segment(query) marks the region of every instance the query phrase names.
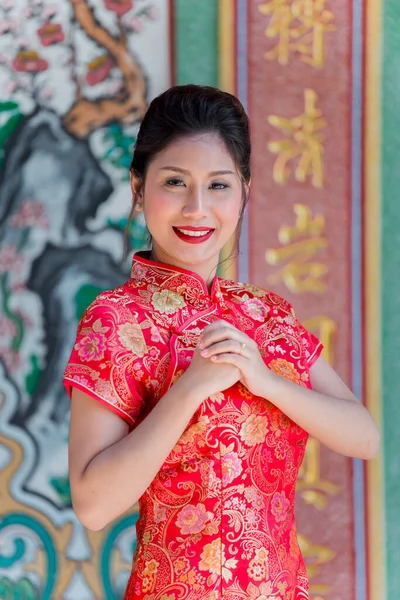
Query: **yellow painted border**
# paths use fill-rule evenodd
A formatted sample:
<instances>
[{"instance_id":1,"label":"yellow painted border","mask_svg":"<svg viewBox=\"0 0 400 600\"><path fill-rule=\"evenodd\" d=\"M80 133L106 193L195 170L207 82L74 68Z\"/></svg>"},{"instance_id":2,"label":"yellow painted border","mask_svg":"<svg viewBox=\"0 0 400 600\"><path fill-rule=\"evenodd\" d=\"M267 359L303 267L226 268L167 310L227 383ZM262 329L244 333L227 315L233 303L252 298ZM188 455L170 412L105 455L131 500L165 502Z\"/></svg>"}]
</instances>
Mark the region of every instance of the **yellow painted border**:
<instances>
[{"instance_id":1,"label":"yellow painted border","mask_svg":"<svg viewBox=\"0 0 400 600\"><path fill-rule=\"evenodd\" d=\"M381 134L381 62L382 0L366 0L366 29L365 33L366 45L365 116L365 166L364 170L365 202L365 258L366 262L365 283L365 292L366 328L365 332L366 348L366 404L380 430L382 422L381 415L381 317L380 297L381 287L380 275L381 221L380 211L381 203L381 154L380 150ZM384 481L382 465L383 461L383 448L378 458L368 463L367 473L368 509L367 515L368 529L368 555L369 567L368 572L370 600L384 600L386 595L384 502L383 504Z\"/></svg>"},{"instance_id":2,"label":"yellow painted border","mask_svg":"<svg viewBox=\"0 0 400 600\"><path fill-rule=\"evenodd\" d=\"M235 95L235 4L235 0L219 0L219 23L218 27L219 33L219 87L223 90Z\"/></svg>"},{"instance_id":3,"label":"yellow painted border","mask_svg":"<svg viewBox=\"0 0 400 600\"><path fill-rule=\"evenodd\" d=\"M219 87L225 91L234 94L236 93L235 86L235 16L236 0L219 0L219 24L218 28L219 34ZM237 280L237 260L230 260L221 265L221 275L228 279ZM226 244L221 253L221 261L226 260L234 250L235 241L232 239Z\"/></svg>"}]
</instances>

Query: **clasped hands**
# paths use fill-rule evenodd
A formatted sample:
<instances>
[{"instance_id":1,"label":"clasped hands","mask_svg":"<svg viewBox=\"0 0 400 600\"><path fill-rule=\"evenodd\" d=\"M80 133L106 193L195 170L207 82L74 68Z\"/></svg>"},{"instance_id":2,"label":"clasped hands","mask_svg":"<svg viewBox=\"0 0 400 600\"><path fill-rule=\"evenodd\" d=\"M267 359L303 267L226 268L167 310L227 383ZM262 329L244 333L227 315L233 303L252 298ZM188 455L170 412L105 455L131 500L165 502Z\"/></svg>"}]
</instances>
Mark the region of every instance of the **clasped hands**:
<instances>
[{"instance_id":1,"label":"clasped hands","mask_svg":"<svg viewBox=\"0 0 400 600\"><path fill-rule=\"evenodd\" d=\"M230 364L236 367L240 371L241 375L239 381L248 388L250 392L257 396L265 397L266 385L270 380L274 379L275 374L268 369L261 356L257 344L247 335L239 330L227 321L222 320L218 320L205 328L200 337L199 346L201 356L211 361L216 364L220 363Z\"/></svg>"}]
</instances>

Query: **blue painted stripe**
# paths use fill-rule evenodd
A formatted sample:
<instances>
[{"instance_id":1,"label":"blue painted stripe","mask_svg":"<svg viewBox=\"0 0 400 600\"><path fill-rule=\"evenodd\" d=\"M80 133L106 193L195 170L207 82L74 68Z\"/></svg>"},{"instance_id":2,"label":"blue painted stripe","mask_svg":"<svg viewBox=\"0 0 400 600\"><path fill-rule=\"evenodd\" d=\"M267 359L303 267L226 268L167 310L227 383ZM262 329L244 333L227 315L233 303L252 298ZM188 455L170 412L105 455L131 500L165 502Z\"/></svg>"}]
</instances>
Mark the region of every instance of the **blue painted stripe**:
<instances>
[{"instance_id":1,"label":"blue painted stripe","mask_svg":"<svg viewBox=\"0 0 400 600\"><path fill-rule=\"evenodd\" d=\"M351 185L352 207L352 346L353 350L352 363L354 392L360 399L362 394L362 231L361 203L362 199L362 141L363 61L363 0L353 0L353 34L352 57L353 77L352 100L352 172ZM366 576L365 527L365 515L364 492L365 486L362 460L354 459L353 465L354 517L355 536L356 600L367 600Z\"/></svg>"},{"instance_id":2,"label":"blue painted stripe","mask_svg":"<svg viewBox=\"0 0 400 600\"><path fill-rule=\"evenodd\" d=\"M237 66L237 94L245 109L247 110L247 94L248 90L247 79L247 0L237 0L236 4L237 8L236 20L237 50L236 62ZM249 236L248 217L246 212L243 220L242 231L240 241L240 252L238 264L238 280L244 283L248 283L249 273Z\"/></svg>"}]
</instances>

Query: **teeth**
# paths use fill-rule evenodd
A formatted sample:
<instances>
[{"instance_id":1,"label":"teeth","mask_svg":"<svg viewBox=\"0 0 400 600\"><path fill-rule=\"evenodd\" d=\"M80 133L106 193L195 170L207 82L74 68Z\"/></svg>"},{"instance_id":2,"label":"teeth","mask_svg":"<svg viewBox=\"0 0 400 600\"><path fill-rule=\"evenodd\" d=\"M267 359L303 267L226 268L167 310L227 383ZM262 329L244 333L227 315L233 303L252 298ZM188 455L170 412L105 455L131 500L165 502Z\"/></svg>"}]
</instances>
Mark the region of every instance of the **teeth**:
<instances>
[{"instance_id":1,"label":"teeth","mask_svg":"<svg viewBox=\"0 0 400 600\"><path fill-rule=\"evenodd\" d=\"M203 237L208 234L211 230L198 232L194 231L177 228L176 227L177 230L185 235L191 236L194 237Z\"/></svg>"}]
</instances>

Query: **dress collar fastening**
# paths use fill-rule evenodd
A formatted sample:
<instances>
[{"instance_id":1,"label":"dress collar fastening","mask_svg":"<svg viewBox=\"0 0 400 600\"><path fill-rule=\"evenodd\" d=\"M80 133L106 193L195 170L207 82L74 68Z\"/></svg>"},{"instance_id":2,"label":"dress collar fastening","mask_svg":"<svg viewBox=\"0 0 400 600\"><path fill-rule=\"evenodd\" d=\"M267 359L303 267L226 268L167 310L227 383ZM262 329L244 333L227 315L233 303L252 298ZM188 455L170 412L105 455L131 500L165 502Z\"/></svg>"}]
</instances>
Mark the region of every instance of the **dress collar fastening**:
<instances>
[{"instance_id":1,"label":"dress collar fastening","mask_svg":"<svg viewBox=\"0 0 400 600\"><path fill-rule=\"evenodd\" d=\"M223 305L223 296L221 290L219 278L214 276L211 287L211 291L209 293L205 280L199 275L189 270L185 270L175 266L159 262L152 261L149 257L149 252L139 252L134 254L132 264L131 278L137 287L142 287L153 292L157 291L165 296L164 300L168 302L178 302L181 296L186 304L198 310L203 310L214 304Z\"/></svg>"}]
</instances>

